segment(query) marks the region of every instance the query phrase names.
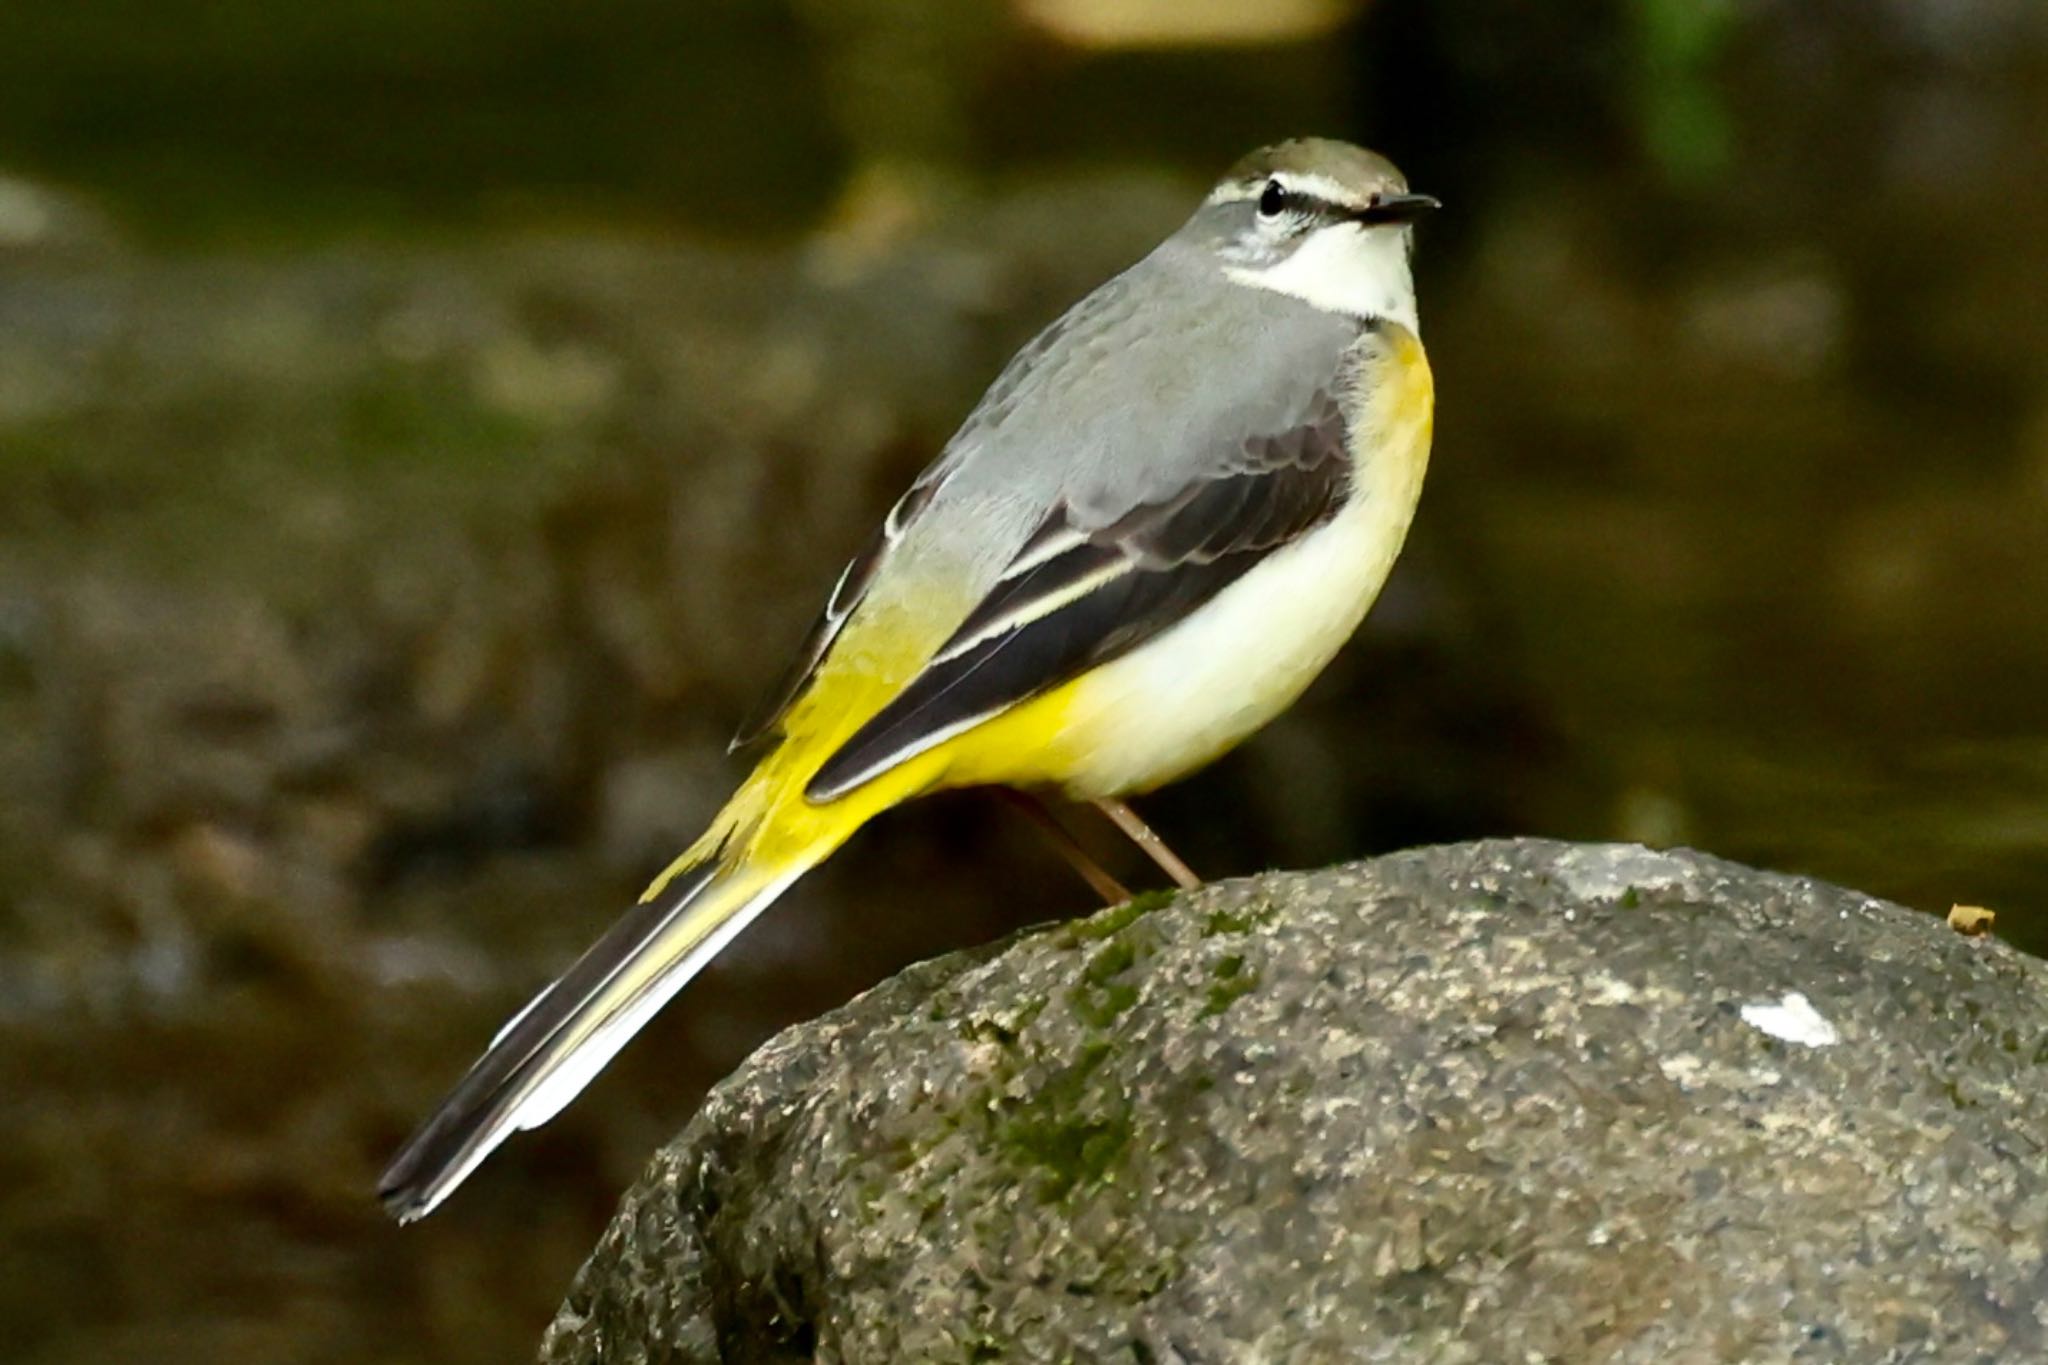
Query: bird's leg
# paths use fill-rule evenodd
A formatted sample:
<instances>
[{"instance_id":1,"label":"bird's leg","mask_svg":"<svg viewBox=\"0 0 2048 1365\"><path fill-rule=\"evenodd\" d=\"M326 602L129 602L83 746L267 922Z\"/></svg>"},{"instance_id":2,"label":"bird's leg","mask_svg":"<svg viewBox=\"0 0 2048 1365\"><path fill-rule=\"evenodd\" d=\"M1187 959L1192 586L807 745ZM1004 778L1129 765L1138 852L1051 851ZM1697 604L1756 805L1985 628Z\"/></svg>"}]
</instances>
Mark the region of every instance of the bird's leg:
<instances>
[{"instance_id":1,"label":"bird's leg","mask_svg":"<svg viewBox=\"0 0 2048 1365\"><path fill-rule=\"evenodd\" d=\"M996 794L1022 813L1052 846L1109 906L1130 900L1132 893L1090 856L1075 838L1057 820L1039 799L1027 792L1007 787L994 788Z\"/></svg>"},{"instance_id":2,"label":"bird's leg","mask_svg":"<svg viewBox=\"0 0 2048 1365\"><path fill-rule=\"evenodd\" d=\"M1201 880L1138 815L1128 804L1113 798L1096 799L1093 804L1158 865L1180 888L1191 890L1202 886Z\"/></svg>"}]
</instances>

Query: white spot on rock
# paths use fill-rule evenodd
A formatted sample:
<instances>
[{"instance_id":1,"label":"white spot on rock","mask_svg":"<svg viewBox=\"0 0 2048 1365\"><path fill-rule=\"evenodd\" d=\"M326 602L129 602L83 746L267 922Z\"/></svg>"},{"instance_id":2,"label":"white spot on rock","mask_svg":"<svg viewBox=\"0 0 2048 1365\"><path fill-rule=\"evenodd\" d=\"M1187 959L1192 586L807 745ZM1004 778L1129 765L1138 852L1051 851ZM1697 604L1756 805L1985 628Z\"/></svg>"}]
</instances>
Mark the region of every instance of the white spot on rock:
<instances>
[{"instance_id":1,"label":"white spot on rock","mask_svg":"<svg viewBox=\"0 0 2048 1365\"><path fill-rule=\"evenodd\" d=\"M1761 1002L1742 1006L1740 1017L1753 1027L1777 1039L1813 1048L1828 1047L1839 1041L1839 1034L1833 1025L1818 1012L1802 992L1789 992L1776 1002Z\"/></svg>"},{"instance_id":2,"label":"white spot on rock","mask_svg":"<svg viewBox=\"0 0 2048 1365\"><path fill-rule=\"evenodd\" d=\"M1682 1053L1660 1058L1658 1064L1664 1075L1682 1088L1690 1089L1698 1084L1706 1069L1701 1059L1694 1054Z\"/></svg>"},{"instance_id":3,"label":"white spot on rock","mask_svg":"<svg viewBox=\"0 0 2048 1365\"><path fill-rule=\"evenodd\" d=\"M1582 997L1585 1003L1596 1005L1611 1005L1632 1003L1638 998L1639 992L1632 984L1603 971L1591 974L1584 983Z\"/></svg>"},{"instance_id":4,"label":"white spot on rock","mask_svg":"<svg viewBox=\"0 0 2048 1365\"><path fill-rule=\"evenodd\" d=\"M1684 859L1637 845L1600 845L1574 848L1557 857L1555 867L1560 879L1573 896L1582 901L1619 900L1632 890L1640 894L1684 885L1692 866Z\"/></svg>"}]
</instances>

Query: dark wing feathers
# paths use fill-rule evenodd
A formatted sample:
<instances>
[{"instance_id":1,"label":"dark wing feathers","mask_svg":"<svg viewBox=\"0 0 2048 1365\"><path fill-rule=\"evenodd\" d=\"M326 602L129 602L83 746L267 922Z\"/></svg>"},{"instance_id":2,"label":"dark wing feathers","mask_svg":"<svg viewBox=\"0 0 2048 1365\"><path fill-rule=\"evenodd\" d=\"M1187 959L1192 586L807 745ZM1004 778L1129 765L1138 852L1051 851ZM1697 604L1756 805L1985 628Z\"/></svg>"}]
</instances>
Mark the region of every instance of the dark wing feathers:
<instances>
[{"instance_id":1,"label":"dark wing feathers","mask_svg":"<svg viewBox=\"0 0 2048 1365\"><path fill-rule=\"evenodd\" d=\"M998 581L921 673L821 766L806 789L811 800L829 800L954 733L1140 646L1187 617L1273 552L1334 516L1349 491L1350 467L1341 407L1330 394L1318 391L1298 425L1250 440L1212 475L1095 527L1065 503L1057 506Z\"/></svg>"},{"instance_id":2,"label":"dark wing feathers","mask_svg":"<svg viewBox=\"0 0 2048 1365\"><path fill-rule=\"evenodd\" d=\"M972 411L940 460L925 471L890 511L879 529L846 567L825 608L808 633L793 662L766 701L738 731L728 747L736 750L773 730L809 686L848 617L858 605L883 561L932 499L962 453L973 446L977 437L1006 420L1030 376L1043 373L1047 358L1072 337L1100 329L1104 322L1130 312L1135 302L1114 281L1084 298L1036 335L1005 366Z\"/></svg>"}]
</instances>

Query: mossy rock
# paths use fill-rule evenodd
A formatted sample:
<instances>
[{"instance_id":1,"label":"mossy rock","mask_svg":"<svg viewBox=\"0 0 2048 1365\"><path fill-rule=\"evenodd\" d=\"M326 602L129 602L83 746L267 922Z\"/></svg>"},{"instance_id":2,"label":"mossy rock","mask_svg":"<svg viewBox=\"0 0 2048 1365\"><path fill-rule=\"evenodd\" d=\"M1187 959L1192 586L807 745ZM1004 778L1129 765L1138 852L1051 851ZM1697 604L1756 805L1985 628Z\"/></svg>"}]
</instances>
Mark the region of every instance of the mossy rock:
<instances>
[{"instance_id":1,"label":"mossy rock","mask_svg":"<svg viewBox=\"0 0 2048 1365\"><path fill-rule=\"evenodd\" d=\"M1507 840L1410 852L1319 873L1269 875L1102 915L912 969L827 1017L782 1033L720 1087L627 1199L545 1340L548 1362L1257 1361L1847 1361L2048 1359L2048 1067L2048 967L1992 942L1959 938L1935 919L1814 881L1763 873L1690 853Z\"/></svg>"}]
</instances>

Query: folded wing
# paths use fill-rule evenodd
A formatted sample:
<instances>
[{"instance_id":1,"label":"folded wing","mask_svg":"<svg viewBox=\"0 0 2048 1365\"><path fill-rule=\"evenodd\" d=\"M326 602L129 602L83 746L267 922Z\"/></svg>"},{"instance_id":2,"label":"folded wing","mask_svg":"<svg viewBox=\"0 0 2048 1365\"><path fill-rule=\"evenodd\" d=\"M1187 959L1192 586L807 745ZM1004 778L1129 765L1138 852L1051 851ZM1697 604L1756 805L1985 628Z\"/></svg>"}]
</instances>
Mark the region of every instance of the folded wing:
<instances>
[{"instance_id":1,"label":"folded wing","mask_svg":"<svg viewBox=\"0 0 2048 1365\"><path fill-rule=\"evenodd\" d=\"M1333 516L1350 490L1343 410L1332 394L1319 389L1284 428L1248 436L1179 488L1108 516L1058 503L968 617L917 676L820 767L805 790L811 801L828 801L1006 709L1134 649L1182 621L1269 555L1301 538Z\"/></svg>"},{"instance_id":2,"label":"folded wing","mask_svg":"<svg viewBox=\"0 0 2048 1365\"><path fill-rule=\"evenodd\" d=\"M779 726L791 707L812 683L846 622L863 599L882 566L912 524L929 505L949 467L943 460L926 471L891 509L863 549L845 566L824 608L807 635L795 659L764 705L741 726L728 747L736 751Z\"/></svg>"}]
</instances>

